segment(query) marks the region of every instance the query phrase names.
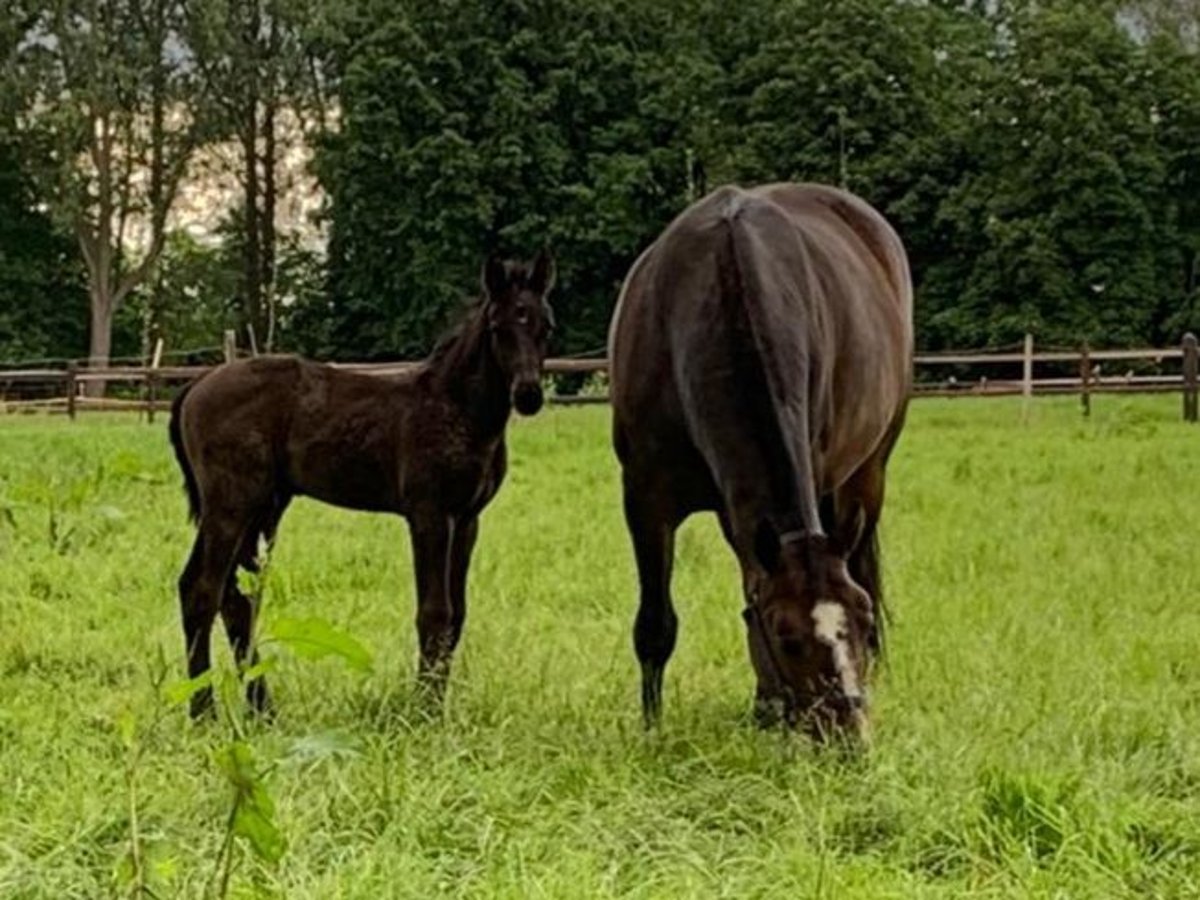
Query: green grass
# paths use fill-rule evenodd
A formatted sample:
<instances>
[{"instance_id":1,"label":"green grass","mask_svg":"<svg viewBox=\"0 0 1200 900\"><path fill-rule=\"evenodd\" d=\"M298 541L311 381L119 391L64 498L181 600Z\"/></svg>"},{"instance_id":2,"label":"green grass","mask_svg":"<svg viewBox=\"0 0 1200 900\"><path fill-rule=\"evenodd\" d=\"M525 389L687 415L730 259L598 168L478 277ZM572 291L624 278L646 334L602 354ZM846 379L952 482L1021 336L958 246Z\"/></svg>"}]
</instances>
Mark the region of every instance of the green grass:
<instances>
[{"instance_id":1,"label":"green grass","mask_svg":"<svg viewBox=\"0 0 1200 900\"><path fill-rule=\"evenodd\" d=\"M249 734L260 758L279 761L268 779L288 848L274 867L239 849L233 896L340 897L1200 897L1200 607L1196 499L1200 486L1200 429L1179 423L1178 399L1097 399L1094 419L1082 421L1074 401L1039 401L1025 425L1017 402L918 401L892 466L883 538L894 619L888 664L876 682L874 749L861 761L816 751L803 740L755 730L747 721L753 681L744 646L736 568L710 516L691 520L678 541L679 646L668 672L664 729L642 733L630 632L636 589L604 409L555 410L512 427L510 477L485 517L471 577L472 606L445 722L427 723L410 713L414 612L408 540L402 522L297 502L284 522L267 585L265 617L322 616L360 638L376 655L372 675L270 649L279 721ZM132 823L122 722L136 724L136 816L157 897L202 896L213 873L232 794L212 755L228 738L219 724L192 727L157 685L183 677L175 582L192 536L164 428L122 418L0 420L0 897L100 897L122 893Z\"/></svg>"}]
</instances>

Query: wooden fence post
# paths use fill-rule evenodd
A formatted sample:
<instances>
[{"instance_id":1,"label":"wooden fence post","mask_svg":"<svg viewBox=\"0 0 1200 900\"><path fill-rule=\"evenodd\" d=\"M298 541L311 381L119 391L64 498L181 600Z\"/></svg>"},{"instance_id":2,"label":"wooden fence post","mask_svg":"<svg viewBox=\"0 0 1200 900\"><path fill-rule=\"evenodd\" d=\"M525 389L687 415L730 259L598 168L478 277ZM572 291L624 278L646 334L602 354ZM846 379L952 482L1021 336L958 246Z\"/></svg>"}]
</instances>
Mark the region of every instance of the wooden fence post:
<instances>
[{"instance_id":1,"label":"wooden fence post","mask_svg":"<svg viewBox=\"0 0 1200 900\"><path fill-rule=\"evenodd\" d=\"M154 421L157 396L157 385L158 381L157 370L160 366L163 349L163 340L160 336L156 341L151 361L150 370L146 373L147 420L151 425Z\"/></svg>"},{"instance_id":2,"label":"wooden fence post","mask_svg":"<svg viewBox=\"0 0 1200 900\"><path fill-rule=\"evenodd\" d=\"M1198 370L1200 370L1200 355L1198 351L1197 339L1195 335L1189 332L1184 337L1182 342L1183 360L1183 417L1186 422L1196 422L1200 411L1198 403Z\"/></svg>"},{"instance_id":3,"label":"wooden fence post","mask_svg":"<svg viewBox=\"0 0 1200 900\"><path fill-rule=\"evenodd\" d=\"M1033 359L1034 341L1032 333L1026 333L1024 338L1022 387L1023 403L1022 418L1027 421L1030 413L1031 402L1033 394Z\"/></svg>"},{"instance_id":4,"label":"wooden fence post","mask_svg":"<svg viewBox=\"0 0 1200 900\"><path fill-rule=\"evenodd\" d=\"M1033 356L1034 342L1032 334L1027 333L1024 338L1023 363L1023 377L1022 381L1023 391L1023 395L1027 399L1031 398L1033 393Z\"/></svg>"},{"instance_id":5,"label":"wooden fence post","mask_svg":"<svg viewBox=\"0 0 1200 900\"><path fill-rule=\"evenodd\" d=\"M1081 395L1080 393L1083 417L1090 417L1091 408L1090 391L1091 372L1090 355L1090 350L1088 342L1084 341L1081 348L1080 365Z\"/></svg>"},{"instance_id":6,"label":"wooden fence post","mask_svg":"<svg viewBox=\"0 0 1200 900\"><path fill-rule=\"evenodd\" d=\"M224 331L224 359L226 363L234 362L236 356L236 332L230 328Z\"/></svg>"},{"instance_id":7,"label":"wooden fence post","mask_svg":"<svg viewBox=\"0 0 1200 900\"><path fill-rule=\"evenodd\" d=\"M73 360L68 363L66 380L67 398L67 410L69 418L73 421L76 417L77 387L77 362Z\"/></svg>"}]
</instances>

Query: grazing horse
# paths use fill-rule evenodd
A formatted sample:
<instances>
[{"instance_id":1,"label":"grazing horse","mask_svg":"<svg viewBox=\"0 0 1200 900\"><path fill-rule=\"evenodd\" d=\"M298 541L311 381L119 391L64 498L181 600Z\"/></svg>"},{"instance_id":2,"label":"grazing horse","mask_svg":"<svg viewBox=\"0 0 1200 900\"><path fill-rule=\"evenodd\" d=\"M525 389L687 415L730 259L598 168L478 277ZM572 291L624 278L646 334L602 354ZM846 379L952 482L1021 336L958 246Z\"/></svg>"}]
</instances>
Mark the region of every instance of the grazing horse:
<instances>
[{"instance_id":1,"label":"grazing horse","mask_svg":"<svg viewBox=\"0 0 1200 900\"><path fill-rule=\"evenodd\" d=\"M237 565L254 570L259 539L271 540L291 498L300 494L350 509L401 514L409 523L415 562L420 681L440 700L465 617L467 571L478 528L478 516L498 490L506 472L505 429L512 409L529 416L542 407L541 374L553 317L546 298L554 283L554 260L544 251L530 265L490 258L483 268L483 296L457 328L413 371L391 377L372 376L286 356L256 358L221 366L187 386L174 401L169 432L199 532L179 582L189 677L196 678L210 667L210 633L219 611L239 666L254 665L252 602L236 586ZM267 711L270 701L262 678L247 684L247 697L254 710ZM190 712L197 717L212 708L211 689L194 695Z\"/></svg>"},{"instance_id":2,"label":"grazing horse","mask_svg":"<svg viewBox=\"0 0 1200 900\"><path fill-rule=\"evenodd\" d=\"M660 717L663 672L676 642L677 622L670 590L675 530L693 511L714 510L742 571L749 652L757 677L756 711L761 722L804 723L813 734L862 735L866 726L866 687L870 660L879 649L882 606L876 527L883 503L885 466L903 422L912 369L911 281L904 247L885 219L861 199L835 188L809 184L778 184L749 189L722 187L685 210L635 262L622 288L609 336L615 450L622 465L625 510L641 586L633 640L642 671L642 703L647 725Z\"/></svg>"}]
</instances>

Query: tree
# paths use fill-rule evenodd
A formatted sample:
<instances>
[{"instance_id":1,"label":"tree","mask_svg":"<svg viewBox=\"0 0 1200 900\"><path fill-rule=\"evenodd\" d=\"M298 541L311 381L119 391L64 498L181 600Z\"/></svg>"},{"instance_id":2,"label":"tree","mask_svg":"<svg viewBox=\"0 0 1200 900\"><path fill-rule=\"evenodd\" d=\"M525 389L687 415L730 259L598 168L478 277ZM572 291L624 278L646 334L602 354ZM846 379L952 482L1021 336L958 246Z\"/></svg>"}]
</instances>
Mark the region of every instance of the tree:
<instances>
[{"instance_id":1,"label":"tree","mask_svg":"<svg viewBox=\"0 0 1200 900\"><path fill-rule=\"evenodd\" d=\"M5 134L0 134L0 360L13 362L37 359L80 356L86 344L87 298L78 252L69 238L56 229L52 220L37 209L37 201L13 141Z\"/></svg>"},{"instance_id":2,"label":"tree","mask_svg":"<svg viewBox=\"0 0 1200 900\"><path fill-rule=\"evenodd\" d=\"M174 0L55 0L49 3L15 4L23 38L7 68L24 105L19 119L26 162L35 163L34 174L54 216L75 236L86 266L90 307L89 356L92 367L106 367L110 356L114 315L124 300L148 278L162 250L172 205L192 154L206 137L208 120L197 94L185 46L179 39L179 10ZM141 253L129 252L136 242Z\"/></svg>"},{"instance_id":3,"label":"tree","mask_svg":"<svg viewBox=\"0 0 1200 900\"><path fill-rule=\"evenodd\" d=\"M269 351L274 343L279 311L277 301L277 208L286 185L280 185L281 140L303 141L300 128L312 88L312 60L305 42L305 31L322 6L302 0L191 0L188 4L188 31L198 71L220 109L223 125L234 138L238 151L236 163L242 195L237 220L241 229L236 241L242 255L241 272L237 288L244 323L255 341ZM324 125L323 115L317 114L318 125Z\"/></svg>"},{"instance_id":4,"label":"tree","mask_svg":"<svg viewBox=\"0 0 1200 900\"><path fill-rule=\"evenodd\" d=\"M1117 23L1113 9L1093 4L1016 4L1002 12L995 31L995 64L971 114L973 125L968 141L971 163L938 212L951 228L946 258L956 277L958 300L943 305L933 326L968 346L1008 343L1033 330L1046 343L1074 344L1083 339L1110 344L1143 341L1153 328L1157 295L1161 289L1165 172L1155 144L1149 69L1131 34Z\"/></svg>"},{"instance_id":5,"label":"tree","mask_svg":"<svg viewBox=\"0 0 1200 900\"><path fill-rule=\"evenodd\" d=\"M695 179L688 156L705 130L700 108L716 73L698 36L698 1L648 5L621 0L506 0L497 4L458 0L436 5L365 0L351 24L340 69L341 130L322 147L318 166L332 202L329 353L389 356L421 354L463 296L474 288L481 258L492 249L529 254L544 243L559 255L559 351L598 348L622 276L639 251L695 193Z\"/></svg>"},{"instance_id":6,"label":"tree","mask_svg":"<svg viewBox=\"0 0 1200 900\"><path fill-rule=\"evenodd\" d=\"M87 301L81 264L69 237L56 228L51 218L42 211L16 136L16 117L19 107L11 90L6 90L6 73L0 73L0 360L13 361L81 355L86 342ZM7 57L22 38L21 22L15 19L0 20L0 59Z\"/></svg>"},{"instance_id":7,"label":"tree","mask_svg":"<svg viewBox=\"0 0 1200 900\"><path fill-rule=\"evenodd\" d=\"M1164 250L1168 257L1169 278L1161 295L1157 339L1174 342L1182 332L1200 330L1200 140L1200 3L1195 0L1146 0L1133 6L1140 18L1139 27L1146 36L1153 94L1153 118L1158 144L1158 151L1166 171L1166 209L1164 217L1171 227Z\"/></svg>"}]
</instances>

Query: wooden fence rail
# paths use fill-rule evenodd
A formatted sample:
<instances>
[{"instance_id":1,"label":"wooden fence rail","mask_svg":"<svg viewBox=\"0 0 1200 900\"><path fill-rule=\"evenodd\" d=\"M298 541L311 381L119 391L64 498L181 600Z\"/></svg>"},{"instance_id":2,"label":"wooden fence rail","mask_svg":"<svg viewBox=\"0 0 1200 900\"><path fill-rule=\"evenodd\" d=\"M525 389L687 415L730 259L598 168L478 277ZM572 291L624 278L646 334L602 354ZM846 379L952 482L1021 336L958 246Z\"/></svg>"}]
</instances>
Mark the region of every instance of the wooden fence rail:
<instances>
[{"instance_id":1,"label":"wooden fence rail","mask_svg":"<svg viewBox=\"0 0 1200 900\"><path fill-rule=\"evenodd\" d=\"M1178 348L1096 350L1083 343L1078 350L1035 352L1032 337L1027 336L1022 351L989 353L918 353L914 360L917 373L935 376L916 379L914 396L977 397L1079 394L1084 415L1090 414L1093 397L1098 394L1179 392L1183 397L1183 419L1194 423L1200 416L1200 352L1195 335L1187 334ZM93 370L73 362L64 369L43 368L7 371L0 369L0 409L12 411L40 408L66 412L71 417L84 410L143 410L152 418L155 411L169 407L169 399L162 398L163 388L191 380L210 370L212 366L160 366L161 347L157 347L151 366L118 366ZM547 375L606 375L606 359L550 359L544 365ZM133 384L141 387L141 399L94 398L82 395L81 386L92 382ZM379 376L402 374L420 363L403 361L383 363L340 363L337 367ZM948 368L1005 367L1019 377L960 379L955 375L937 377ZM1137 373L1130 367L1122 375L1102 371L1105 364L1128 363L1160 368L1178 361L1179 373ZM15 387L43 384L59 392L52 398L7 400ZM591 392L580 394L551 394L550 403L570 404L607 402L607 395ZM1035 378L1035 369L1047 365L1056 365L1061 373ZM226 356L233 356L227 341ZM1076 375L1060 374L1072 370Z\"/></svg>"}]
</instances>

